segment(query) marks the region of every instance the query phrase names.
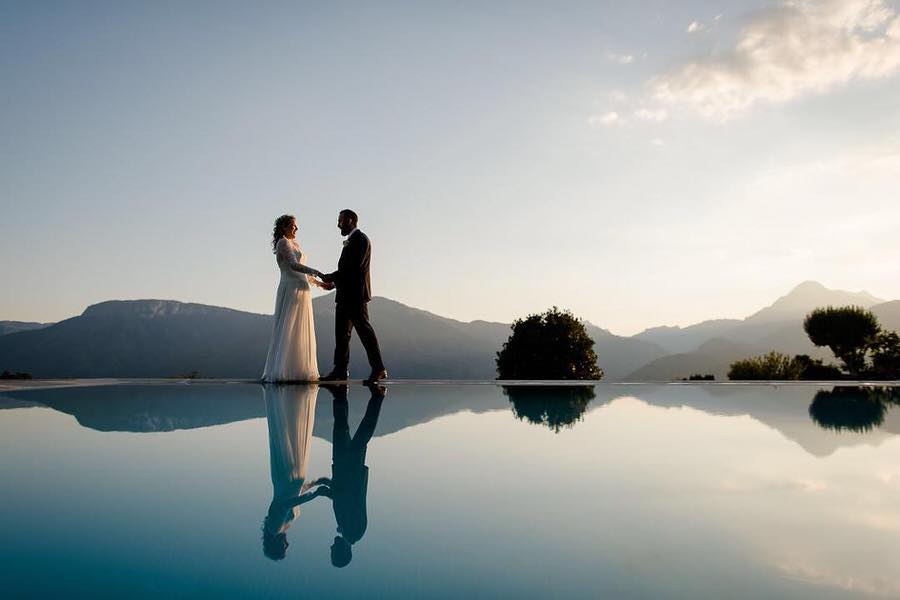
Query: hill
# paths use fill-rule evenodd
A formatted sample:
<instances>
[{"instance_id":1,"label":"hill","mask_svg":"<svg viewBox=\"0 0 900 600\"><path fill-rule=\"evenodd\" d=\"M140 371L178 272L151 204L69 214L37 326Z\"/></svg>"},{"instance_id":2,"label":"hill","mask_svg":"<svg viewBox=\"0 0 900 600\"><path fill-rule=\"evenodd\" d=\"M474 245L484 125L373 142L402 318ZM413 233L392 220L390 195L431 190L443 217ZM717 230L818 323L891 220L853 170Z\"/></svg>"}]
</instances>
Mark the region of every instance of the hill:
<instances>
[{"instance_id":1,"label":"hill","mask_svg":"<svg viewBox=\"0 0 900 600\"><path fill-rule=\"evenodd\" d=\"M10 321L0 321L0 336L21 331L28 331L45 328L51 324L47 323L28 322L16 321Z\"/></svg>"},{"instance_id":2,"label":"hill","mask_svg":"<svg viewBox=\"0 0 900 600\"><path fill-rule=\"evenodd\" d=\"M835 360L829 349L814 347L801 327L805 315L814 308L824 306L860 305L873 310L887 329L893 323L900 323L900 301L885 302L866 292L851 292L829 289L817 282L808 281L800 284L768 306L741 320L709 320L687 327L656 327L637 334L635 338L653 342L669 350L671 354L651 361L628 374L625 379L631 381L664 381L686 377L694 373L713 373L718 381L725 379L730 362L775 350L789 354L806 354L829 362Z\"/></svg>"},{"instance_id":3,"label":"hill","mask_svg":"<svg viewBox=\"0 0 900 600\"><path fill-rule=\"evenodd\" d=\"M0 337L0 365L5 369L29 372L38 377L164 377L181 376L196 371L203 377L256 378L262 372L272 324L271 316L211 306L164 300L106 301L89 307L80 315L39 330L19 332ZM369 309L379 330L380 340L395 377L482 378L493 376L493 354L507 335L508 325L484 322L464 323L444 318L382 298L375 298ZM314 314L320 329L318 359L325 369L330 368L333 349L333 297L329 295L314 300ZM354 343L352 370L359 376L369 373L362 347Z\"/></svg>"}]
</instances>

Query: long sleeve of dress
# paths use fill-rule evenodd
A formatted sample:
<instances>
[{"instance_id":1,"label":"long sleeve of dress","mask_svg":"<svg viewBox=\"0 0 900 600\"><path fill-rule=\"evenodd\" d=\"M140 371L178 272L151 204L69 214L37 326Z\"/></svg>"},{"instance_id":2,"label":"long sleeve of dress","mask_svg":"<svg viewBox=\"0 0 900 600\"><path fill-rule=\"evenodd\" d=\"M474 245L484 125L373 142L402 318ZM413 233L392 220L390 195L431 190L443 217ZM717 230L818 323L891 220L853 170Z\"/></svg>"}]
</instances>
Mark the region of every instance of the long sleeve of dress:
<instances>
[{"instance_id":1,"label":"long sleeve of dress","mask_svg":"<svg viewBox=\"0 0 900 600\"><path fill-rule=\"evenodd\" d=\"M312 268L302 264L298 261L294 252L285 238L281 238L276 245L276 257L279 262L284 261L293 270L309 275L315 275L317 271Z\"/></svg>"}]
</instances>

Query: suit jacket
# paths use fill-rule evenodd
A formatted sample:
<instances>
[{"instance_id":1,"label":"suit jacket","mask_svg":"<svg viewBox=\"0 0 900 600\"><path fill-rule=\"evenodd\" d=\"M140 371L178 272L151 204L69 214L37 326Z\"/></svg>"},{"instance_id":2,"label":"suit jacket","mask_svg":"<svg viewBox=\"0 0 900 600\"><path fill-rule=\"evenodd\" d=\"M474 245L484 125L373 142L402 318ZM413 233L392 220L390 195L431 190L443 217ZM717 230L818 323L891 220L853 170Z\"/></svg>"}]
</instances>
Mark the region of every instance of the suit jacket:
<instances>
[{"instance_id":1,"label":"suit jacket","mask_svg":"<svg viewBox=\"0 0 900 600\"><path fill-rule=\"evenodd\" d=\"M343 249L338 264L338 270L330 275L336 287L336 302L340 304L364 304L372 299L369 269L371 254L371 245L369 239L363 232L357 230L349 236Z\"/></svg>"}]
</instances>

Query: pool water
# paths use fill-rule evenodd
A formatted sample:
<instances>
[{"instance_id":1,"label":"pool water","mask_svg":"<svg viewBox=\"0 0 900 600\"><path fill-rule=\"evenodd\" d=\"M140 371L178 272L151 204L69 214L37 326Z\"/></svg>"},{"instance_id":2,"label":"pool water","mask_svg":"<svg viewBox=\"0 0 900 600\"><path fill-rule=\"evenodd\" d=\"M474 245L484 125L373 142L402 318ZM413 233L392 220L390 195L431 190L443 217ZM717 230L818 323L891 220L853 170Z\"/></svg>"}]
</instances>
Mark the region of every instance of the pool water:
<instances>
[{"instance_id":1,"label":"pool water","mask_svg":"<svg viewBox=\"0 0 900 600\"><path fill-rule=\"evenodd\" d=\"M900 597L900 387L692 385L501 386L494 384L396 384L381 391L364 387L269 386L241 383L193 383L61 388L0 393L0 475L2 487L0 566L5 597L334 597L813 598Z\"/></svg>"}]
</instances>

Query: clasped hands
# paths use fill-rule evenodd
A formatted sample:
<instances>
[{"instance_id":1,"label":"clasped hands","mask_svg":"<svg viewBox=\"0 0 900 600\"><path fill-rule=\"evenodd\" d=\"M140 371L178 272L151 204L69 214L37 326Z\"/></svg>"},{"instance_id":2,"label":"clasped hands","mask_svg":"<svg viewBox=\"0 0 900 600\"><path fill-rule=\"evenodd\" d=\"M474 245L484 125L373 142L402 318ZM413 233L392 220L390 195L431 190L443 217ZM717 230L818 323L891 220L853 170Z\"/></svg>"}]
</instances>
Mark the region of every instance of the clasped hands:
<instances>
[{"instance_id":1,"label":"clasped hands","mask_svg":"<svg viewBox=\"0 0 900 600\"><path fill-rule=\"evenodd\" d=\"M332 290L335 286L332 275L323 273L315 269L313 275L319 279L311 280L313 284L325 290Z\"/></svg>"}]
</instances>

